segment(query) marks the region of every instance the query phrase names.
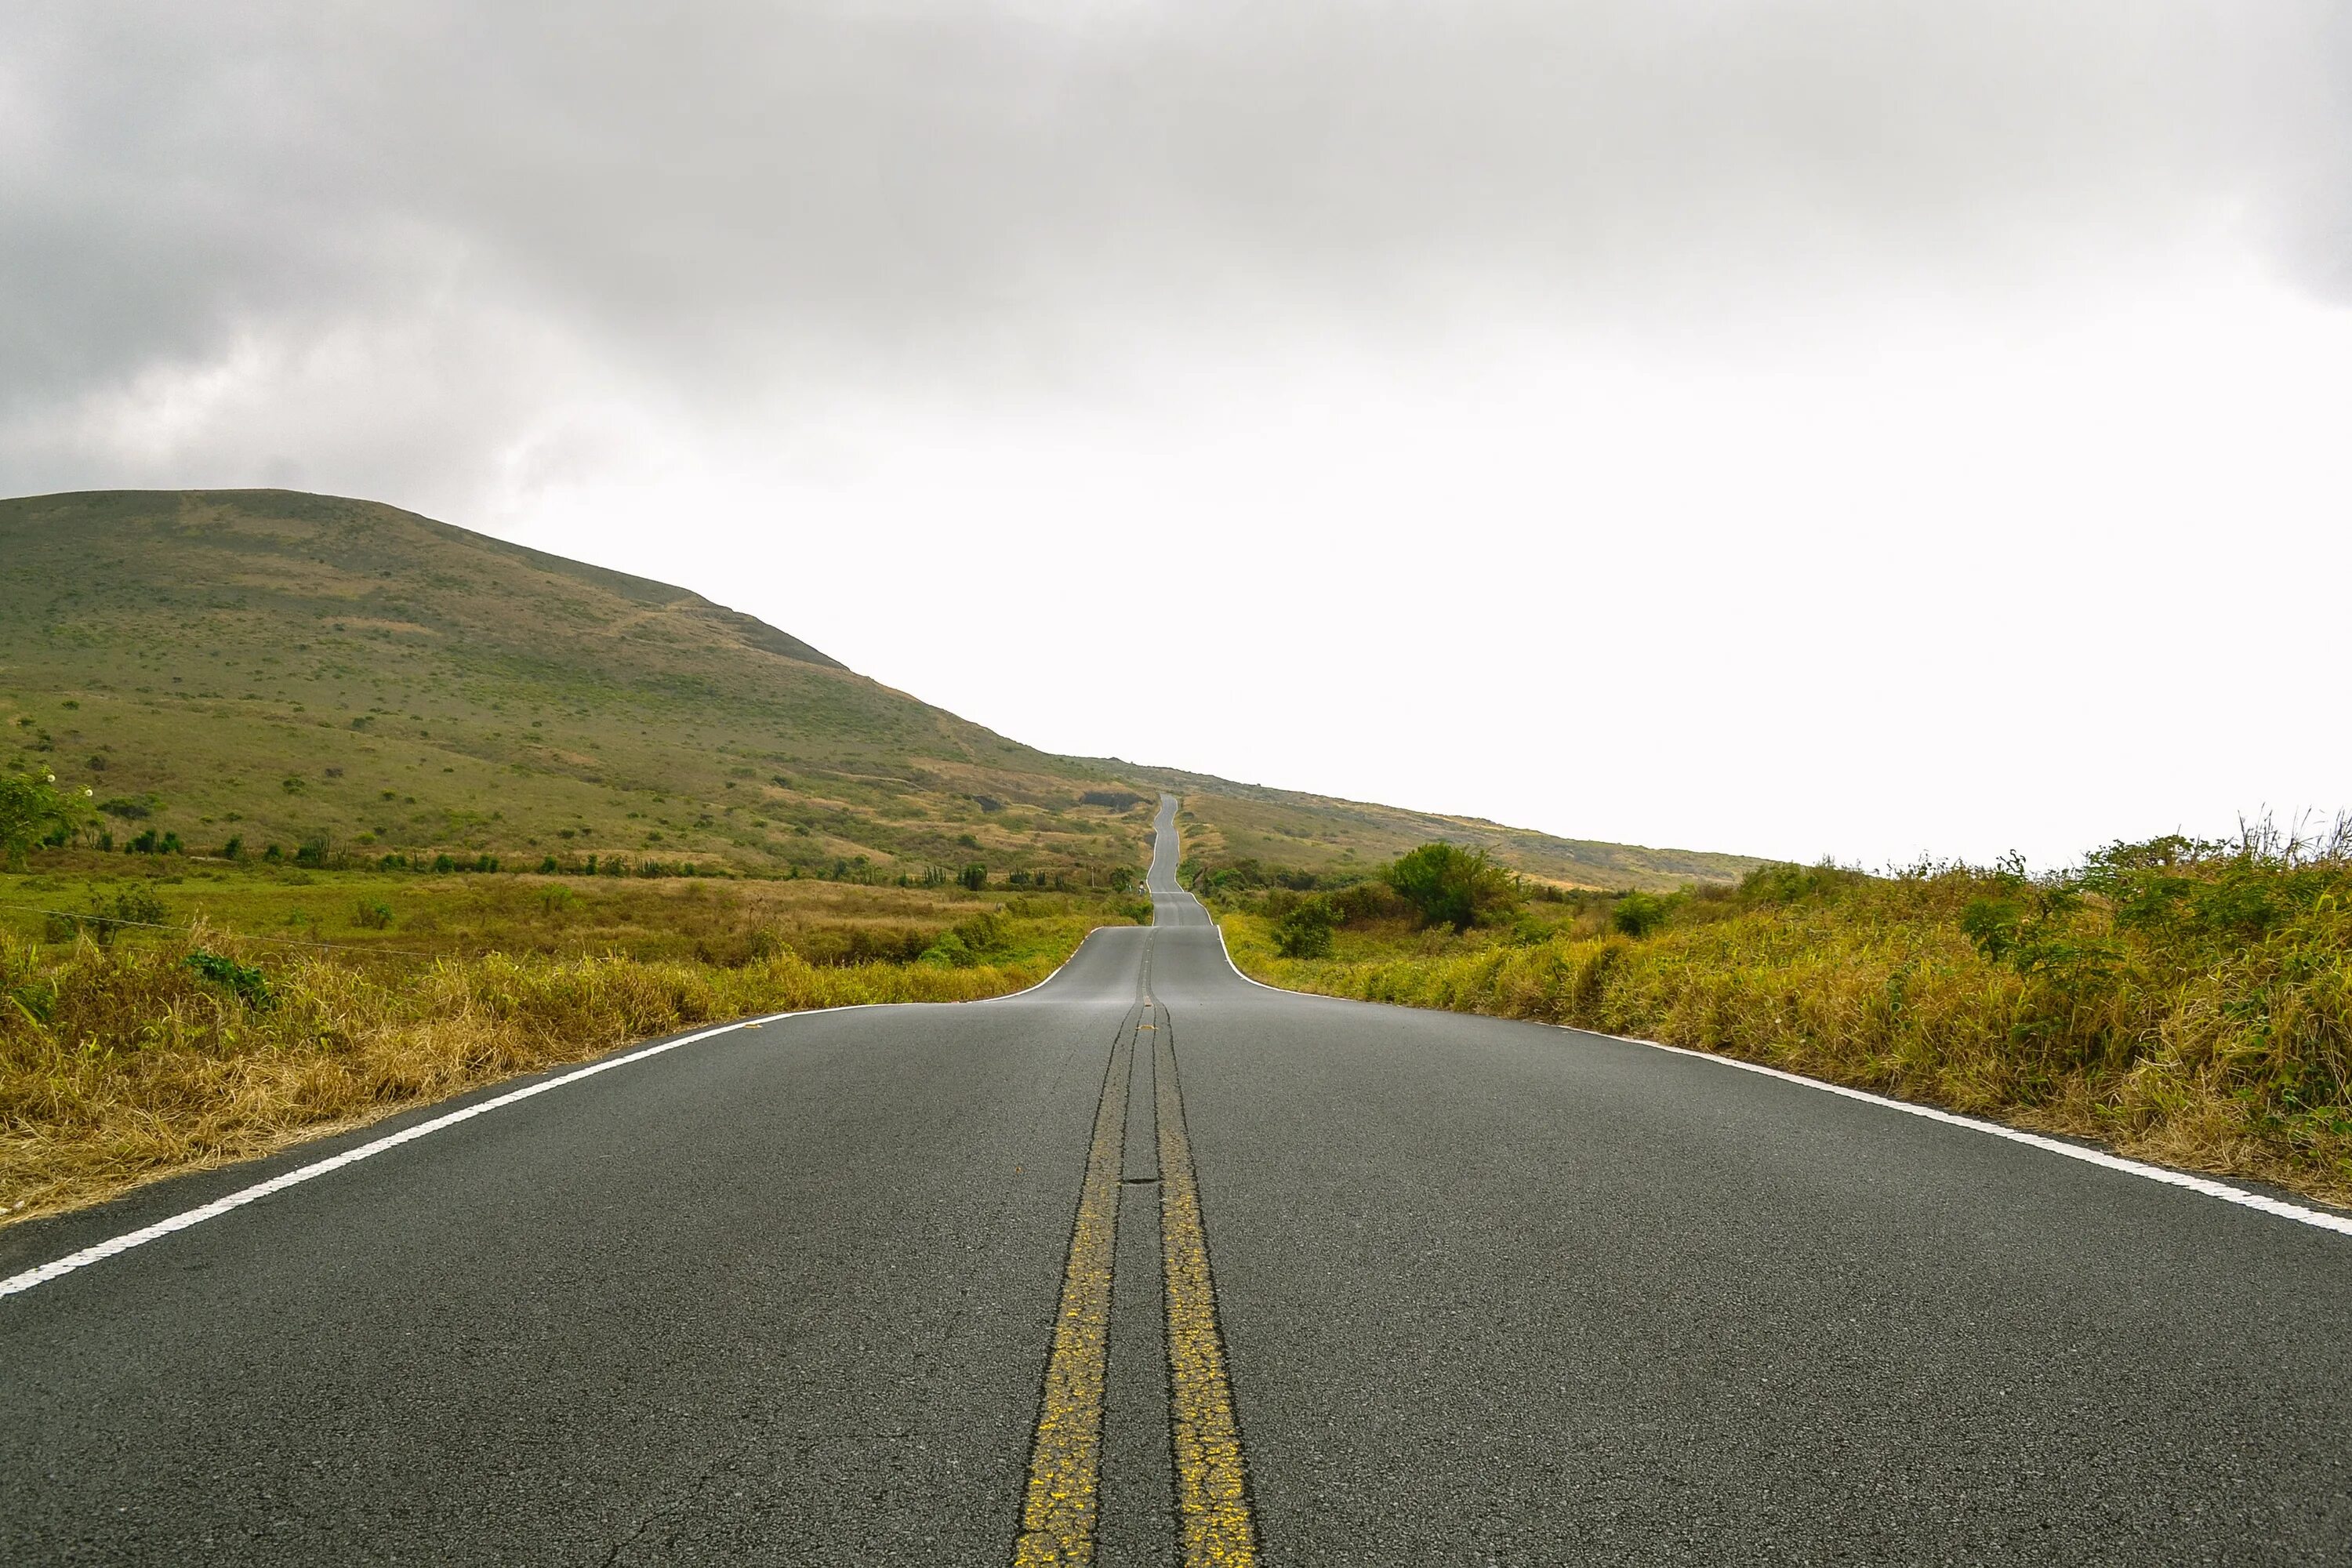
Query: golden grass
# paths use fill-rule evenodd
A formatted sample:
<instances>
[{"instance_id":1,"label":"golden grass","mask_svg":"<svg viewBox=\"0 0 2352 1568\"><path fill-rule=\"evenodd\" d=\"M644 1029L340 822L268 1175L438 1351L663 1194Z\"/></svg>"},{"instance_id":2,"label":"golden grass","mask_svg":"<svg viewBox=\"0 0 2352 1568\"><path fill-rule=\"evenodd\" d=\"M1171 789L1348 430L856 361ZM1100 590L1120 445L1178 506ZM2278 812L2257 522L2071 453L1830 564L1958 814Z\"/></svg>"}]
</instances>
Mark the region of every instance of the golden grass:
<instances>
[{"instance_id":1,"label":"golden grass","mask_svg":"<svg viewBox=\"0 0 2352 1568\"><path fill-rule=\"evenodd\" d=\"M1292 990L1580 1026L1713 1052L2037 1130L2090 1139L2151 1163L2274 1184L2333 1204L2352 1204L2352 909L2325 892L2259 939L2202 944L2137 931L2094 898L2063 910L2030 962L2000 962L1963 933L1958 916L1995 884L1984 876L1959 870L1865 886L1832 901L1687 910L1693 919L1643 939L1572 928L1519 945L1476 931L1462 942L1402 931L1347 932L1334 959L1285 959L1275 952L1272 921L1258 912L1226 912L1221 920L1235 963L1253 978Z\"/></svg>"},{"instance_id":2,"label":"golden grass","mask_svg":"<svg viewBox=\"0 0 2352 1568\"><path fill-rule=\"evenodd\" d=\"M745 1015L862 1003L961 1001L1017 991L1049 975L1105 916L1080 910L1003 921L995 960L963 968L929 962L816 966L788 948L731 967L686 958L649 960L617 954L501 952L415 961L316 952L293 956L203 924L156 942L54 944L0 936L0 1224L101 1200L156 1177L248 1157L519 1074L593 1057L632 1041ZM269 1002L258 1006L193 972L184 960L199 949L267 966Z\"/></svg>"}]
</instances>

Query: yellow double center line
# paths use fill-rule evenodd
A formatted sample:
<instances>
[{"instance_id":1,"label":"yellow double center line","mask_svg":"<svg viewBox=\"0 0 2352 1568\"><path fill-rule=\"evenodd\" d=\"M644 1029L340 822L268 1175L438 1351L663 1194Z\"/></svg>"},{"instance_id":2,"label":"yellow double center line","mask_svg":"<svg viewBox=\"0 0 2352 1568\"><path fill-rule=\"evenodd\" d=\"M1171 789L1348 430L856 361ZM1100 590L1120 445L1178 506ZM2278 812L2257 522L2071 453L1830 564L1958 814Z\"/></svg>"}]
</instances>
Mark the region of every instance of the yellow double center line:
<instances>
[{"instance_id":1,"label":"yellow double center line","mask_svg":"<svg viewBox=\"0 0 2352 1568\"><path fill-rule=\"evenodd\" d=\"M1144 1021L1120 1037L1108 1065L1074 1229L1032 1454L1015 1566L1092 1563L1098 1515L1103 1415L1111 1289L1131 1052L1151 1043L1159 1148L1162 1277L1178 1523L1185 1568L1250 1568L1259 1561L1256 1537L1170 1032L1153 1020L1148 1002Z\"/></svg>"}]
</instances>

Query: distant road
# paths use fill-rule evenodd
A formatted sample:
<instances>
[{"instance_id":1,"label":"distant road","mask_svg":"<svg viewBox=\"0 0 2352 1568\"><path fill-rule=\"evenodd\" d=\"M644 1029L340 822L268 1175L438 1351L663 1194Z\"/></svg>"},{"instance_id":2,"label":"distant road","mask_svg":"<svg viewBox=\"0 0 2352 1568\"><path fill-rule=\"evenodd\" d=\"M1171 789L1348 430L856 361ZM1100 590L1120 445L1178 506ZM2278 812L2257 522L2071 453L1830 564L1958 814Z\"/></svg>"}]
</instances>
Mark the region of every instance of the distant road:
<instances>
[{"instance_id":1,"label":"distant road","mask_svg":"<svg viewBox=\"0 0 2352 1568\"><path fill-rule=\"evenodd\" d=\"M1279 994L1238 977L1201 907L1175 887L1171 804L1150 878L1160 925L1100 931L1045 986L991 1003L809 1014L723 1033L517 1100L0 1298L0 1562L375 1563L2352 1563L2352 1238L1984 1135L1641 1045L1528 1025ZM447 1112L444 1106L274 1160L167 1183L92 1212L0 1233L0 1275L15 1276Z\"/></svg>"}]
</instances>

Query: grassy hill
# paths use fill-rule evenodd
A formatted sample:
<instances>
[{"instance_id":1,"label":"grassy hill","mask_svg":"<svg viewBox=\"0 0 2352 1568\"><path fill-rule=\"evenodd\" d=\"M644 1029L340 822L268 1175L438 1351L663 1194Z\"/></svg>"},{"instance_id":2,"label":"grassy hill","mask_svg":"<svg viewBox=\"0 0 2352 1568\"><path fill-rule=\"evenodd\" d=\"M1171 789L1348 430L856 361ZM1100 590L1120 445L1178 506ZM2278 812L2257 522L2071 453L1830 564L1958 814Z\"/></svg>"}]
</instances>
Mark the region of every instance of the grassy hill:
<instances>
[{"instance_id":1,"label":"grassy hill","mask_svg":"<svg viewBox=\"0 0 2352 1568\"><path fill-rule=\"evenodd\" d=\"M329 861L498 858L505 868L611 862L892 882L982 861L995 877L1090 885L1148 860L1151 797L1162 787L1183 794L1188 852L1319 869L1373 865L1431 837L1483 845L1528 875L1575 887L1649 888L1735 880L1754 859L1553 838L1490 823L1265 789L1177 771L1042 753L859 675L786 633L682 589L520 547L376 503L274 490L83 493L0 501L0 767L37 763L96 793L114 841L173 834L190 853L298 854Z\"/></svg>"},{"instance_id":2,"label":"grassy hill","mask_svg":"<svg viewBox=\"0 0 2352 1568\"><path fill-rule=\"evenodd\" d=\"M509 863L602 855L768 872L885 876L969 863L1084 879L1148 859L1149 812L1100 767L1042 753L858 675L787 634L684 590L518 547L379 504L277 491L73 494L0 502L0 715L16 755L96 790L119 840L153 828L201 853L324 842L332 855L498 855Z\"/></svg>"}]
</instances>

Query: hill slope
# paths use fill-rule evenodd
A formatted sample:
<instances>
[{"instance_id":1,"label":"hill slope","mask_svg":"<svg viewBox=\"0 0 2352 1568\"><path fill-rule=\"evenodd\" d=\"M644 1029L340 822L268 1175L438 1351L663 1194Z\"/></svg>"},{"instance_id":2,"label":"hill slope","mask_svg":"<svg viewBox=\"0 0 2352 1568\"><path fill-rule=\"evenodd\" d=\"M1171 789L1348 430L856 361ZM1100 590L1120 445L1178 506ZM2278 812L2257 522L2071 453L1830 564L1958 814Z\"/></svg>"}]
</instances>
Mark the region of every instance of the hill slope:
<instances>
[{"instance_id":1,"label":"hill slope","mask_svg":"<svg viewBox=\"0 0 2352 1568\"><path fill-rule=\"evenodd\" d=\"M1528 873L1576 886L1662 886L1736 879L1754 859L1563 840L1486 823L1242 785L1190 773L1042 753L859 675L788 634L685 590L503 542L377 503L272 490L79 493L0 501L0 759L40 762L107 803L115 836L171 831L194 852L310 844L353 855L499 855L511 864L602 857L884 880L966 863L1090 881L1148 859L1151 794L1162 786L1186 795L1188 844L1204 855L1321 868L1371 864L1433 837L1484 845Z\"/></svg>"},{"instance_id":2,"label":"hill slope","mask_svg":"<svg viewBox=\"0 0 2352 1568\"><path fill-rule=\"evenodd\" d=\"M1561 838L1478 818L1450 816L1251 785L1159 767L1130 767L1129 773L1183 796L1182 824L1188 853L1222 863L1248 858L1268 865L1331 872L1379 863L1433 839L1487 849L1496 859L1537 879L1570 888L1622 889L1732 882L1765 861L1752 857Z\"/></svg>"},{"instance_id":3,"label":"hill slope","mask_svg":"<svg viewBox=\"0 0 2352 1568\"><path fill-rule=\"evenodd\" d=\"M156 825L204 851L238 836L249 850L326 837L337 849L629 856L825 872L860 857L887 871L970 862L1096 871L1148 858L1148 814L1081 804L1086 791L1118 784L1094 766L1041 753L858 675L787 634L680 589L520 548L374 503L274 491L79 494L0 501L0 697L14 740L114 805L118 833Z\"/></svg>"}]
</instances>

